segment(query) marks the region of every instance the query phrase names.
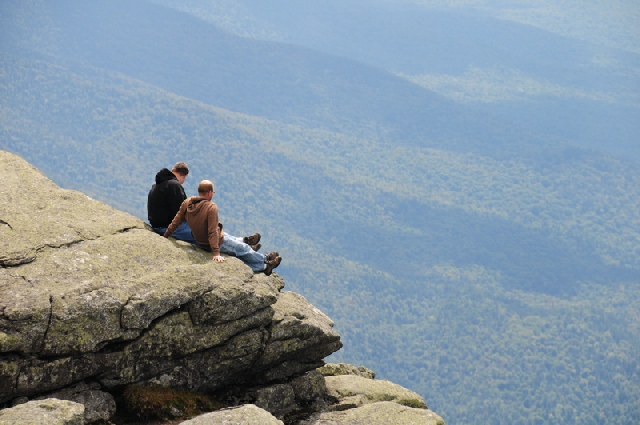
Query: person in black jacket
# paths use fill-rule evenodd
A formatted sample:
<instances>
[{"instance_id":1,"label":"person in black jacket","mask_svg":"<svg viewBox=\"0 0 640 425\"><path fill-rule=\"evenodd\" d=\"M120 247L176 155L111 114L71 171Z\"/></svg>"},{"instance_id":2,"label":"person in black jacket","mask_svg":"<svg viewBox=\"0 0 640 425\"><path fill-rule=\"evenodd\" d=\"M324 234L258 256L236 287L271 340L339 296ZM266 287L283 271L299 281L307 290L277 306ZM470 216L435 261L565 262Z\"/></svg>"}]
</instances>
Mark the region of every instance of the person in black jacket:
<instances>
[{"instance_id":1,"label":"person in black jacket","mask_svg":"<svg viewBox=\"0 0 640 425\"><path fill-rule=\"evenodd\" d=\"M171 171L165 167L157 173L155 179L156 183L152 187L148 195L148 201L147 206L149 223L154 231L162 236L179 210L182 203L187 198L182 185L187 177L189 170L188 165L183 162L177 162ZM196 242L192 234L191 230L185 221L172 235L177 239L195 244Z\"/></svg>"}]
</instances>

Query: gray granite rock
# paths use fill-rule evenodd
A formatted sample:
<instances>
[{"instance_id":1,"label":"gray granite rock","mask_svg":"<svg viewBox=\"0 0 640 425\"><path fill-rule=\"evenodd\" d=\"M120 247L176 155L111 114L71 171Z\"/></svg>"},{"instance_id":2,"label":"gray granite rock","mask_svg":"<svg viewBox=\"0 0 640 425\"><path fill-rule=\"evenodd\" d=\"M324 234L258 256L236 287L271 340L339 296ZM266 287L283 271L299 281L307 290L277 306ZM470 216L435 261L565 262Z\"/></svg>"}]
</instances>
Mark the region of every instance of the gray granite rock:
<instances>
[{"instance_id":1,"label":"gray granite rock","mask_svg":"<svg viewBox=\"0 0 640 425\"><path fill-rule=\"evenodd\" d=\"M445 425L444 420L439 416L430 410L408 407L392 402L376 402L378 403L369 404L356 408L343 411L319 413L300 423L300 425Z\"/></svg>"},{"instance_id":2,"label":"gray granite rock","mask_svg":"<svg viewBox=\"0 0 640 425\"><path fill-rule=\"evenodd\" d=\"M319 366L323 358L342 347L330 319L312 306L302 297L282 290L285 282L277 275L255 274L237 258L227 257L224 263L212 262L209 254L188 244L159 236L140 220L77 192L61 189L19 157L0 150L0 279L0 404L23 396L32 399L85 382L98 384L98 391L108 391L114 387L134 383L150 383L197 391L211 391L244 381L266 385L273 381L298 376Z\"/></svg>"},{"instance_id":3,"label":"gray granite rock","mask_svg":"<svg viewBox=\"0 0 640 425\"><path fill-rule=\"evenodd\" d=\"M31 401L11 408L0 410L0 425L84 425L84 405L70 401L53 399Z\"/></svg>"},{"instance_id":4,"label":"gray granite rock","mask_svg":"<svg viewBox=\"0 0 640 425\"><path fill-rule=\"evenodd\" d=\"M114 398L110 393L100 390L100 385L97 383L88 384L80 383L79 384L51 393L43 397L39 397L38 399L50 398L73 401L77 403L82 404L85 408L84 412L85 422L88 424L98 421L108 421L116 412L116 403Z\"/></svg>"},{"instance_id":5,"label":"gray granite rock","mask_svg":"<svg viewBox=\"0 0 640 425\"><path fill-rule=\"evenodd\" d=\"M200 416L182 424L283 424L275 416L315 412L306 424L443 424L419 395L390 382L374 380L375 374L366 368L347 365L324 365L323 359L343 346L331 320L299 294L283 291L284 282L278 274L255 274L237 258L227 257L224 263L211 262L210 254L185 243L156 235L143 221L73 191L61 189L19 157L0 150L0 288L0 403L16 405L0 411L0 425L62 424L75 425L109 420L116 406L109 391L127 384L147 384L200 392L227 390L251 404Z\"/></svg>"},{"instance_id":6,"label":"gray granite rock","mask_svg":"<svg viewBox=\"0 0 640 425\"><path fill-rule=\"evenodd\" d=\"M370 379L375 379L375 372L365 367L361 366L356 366L348 364L341 363L337 364L332 363L328 363L317 369L319 372L326 376L352 375L359 376Z\"/></svg>"},{"instance_id":7,"label":"gray granite rock","mask_svg":"<svg viewBox=\"0 0 640 425\"><path fill-rule=\"evenodd\" d=\"M285 424L266 411L252 404L242 406L235 408L227 409L202 415L187 421L179 423L181 425L269 425L283 425Z\"/></svg>"},{"instance_id":8,"label":"gray granite rock","mask_svg":"<svg viewBox=\"0 0 640 425\"><path fill-rule=\"evenodd\" d=\"M427 405L422 397L416 393L405 388L397 384L384 380L373 380L359 376L347 375L325 377L328 395L338 400L336 409L341 410L348 408L358 407L367 404L383 401L392 401L396 403L410 407L427 409Z\"/></svg>"}]
</instances>

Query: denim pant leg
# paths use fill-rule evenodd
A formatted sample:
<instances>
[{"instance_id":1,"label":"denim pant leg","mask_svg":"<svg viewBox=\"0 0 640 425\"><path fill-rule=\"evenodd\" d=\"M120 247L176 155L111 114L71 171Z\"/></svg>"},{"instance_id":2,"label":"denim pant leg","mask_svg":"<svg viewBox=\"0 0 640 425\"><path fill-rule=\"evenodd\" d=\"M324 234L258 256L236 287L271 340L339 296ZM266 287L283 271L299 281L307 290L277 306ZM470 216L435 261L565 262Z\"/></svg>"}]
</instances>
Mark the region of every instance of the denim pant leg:
<instances>
[{"instance_id":1,"label":"denim pant leg","mask_svg":"<svg viewBox=\"0 0 640 425\"><path fill-rule=\"evenodd\" d=\"M224 235L225 241L227 238L238 243L244 243L244 238L231 235L225 233Z\"/></svg>"},{"instance_id":2,"label":"denim pant leg","mask_svg":"<svg viewBox=\"0 0 640 425\"><path fill-rule=\"evenodd\" d=\"M175 230L171 236L175 238L192 244L197 244L192 234L191 230L186 221L185 221ZM166 232L167 228L151 228L158 234L162 235Z\"/></svg>"},{"instance_id":3,"label":"denim pant leg","mask_svg":"<svg viewBox=\"0 0 640 425\"><path fill-rule=\"evenodd\" d=\"M241 241L244 239L229 235L225 233L223 242L220 246L221 253L224 253L234 255L239 258L255 272L259 272L264 270L266 266L265 263L265 256L262 254L253 250L250 246Z\"/></svg>"},{"instance_id":4,"label":"denim pant leg","mask_svg":"<svg viewBox=\"0 0 640 425\"><path fill-rule=\"evenodd\" d=\"M168 228L158 227L152 227L152 230L162 236L163 236L167 229Z\"/></svg>"},{"instance_id":5,"label":"denim pant leg","mask_svg":"<svg viewBox=\"0 0 640 425\"><path fill-rule=\"evenodd\" d=\"M189 226L187 222L185 221L175 230L172 236L179 240L181 240L192 244L196 244L196 241Z\"/></svg>"}]
</instances>

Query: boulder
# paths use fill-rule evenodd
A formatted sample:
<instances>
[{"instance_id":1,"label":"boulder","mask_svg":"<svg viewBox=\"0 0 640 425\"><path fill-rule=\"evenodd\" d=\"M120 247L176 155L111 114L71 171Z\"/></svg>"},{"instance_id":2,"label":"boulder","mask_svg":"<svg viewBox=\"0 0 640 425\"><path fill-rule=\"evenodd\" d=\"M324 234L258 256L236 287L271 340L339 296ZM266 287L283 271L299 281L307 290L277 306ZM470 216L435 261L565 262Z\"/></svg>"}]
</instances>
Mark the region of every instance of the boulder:
<instances>
[{"instance_id":1,"label":"boulder","mask_svg":"<svg viewBox=\"0 0 640 425\"><path fill-rule=\"evenodd\" d=\"M333 328L333 322L299 295L282 291L285 282L277 275L255 274L237 258L227 257L224 263L212 262L209 254L188 244L156 235L141 220L73 191L61 189L19 157L0 150L0 279L0 404L23 397L31 399L58 392L82 383L97 385L92 391L110 391L128 384L147 383L194 391L216 391L232 384L268 385L301 375L320 366L323 358L341 347L340 337ZM99 393L86 393L83 400L95 400Z\"/></svg>"},{"instance_id":2,"label":"boulder","mask_svg":"<svg viewBox=\"0 0 640 425\"><path fill-rule=\"evenodd\" d=\"M249 404L234 408L226 409L202 415L187 421L180 423L180 425L253 425L257 424L266 425L283 425L285 424L266 411L254 405Z\"/></svg>"},{"instance_id":3,"label":"boulder","mask_svg":"<svg viewBox=\"0 0 640 425\"><path fill-rule=\"evenodd\" d=\"M356 408L343 411L329 412L325 412L313 415L312 417L299 423L299 425L419 425L445 425L444 420L432 411L424 409L407 407L393 402L375 402L377 403L367 404Z\"/></svg>"},{"instance_id":4,"label":"boulder","mask_svg":"<svg viewBox=\"0 0 640 425\"><path fill-rule=\"evenodd\" d=\"M331 376L325 377L328 395L339 401L334 409L341 410L357 407L367 404L383 401L390 401L409 407L427 409L427 405L422 397L416 393L405 388L397 384L384 380L373 380L359 376L349 375L342 375L338 376Z\"/></svg>"},{"instance_id":5,"label":"boulder","mask_svg":"<svg viewBox=\"0 0 640 425\"><path fill-rule=\"evenodd\" d=\"M286 382L260 387L250 388L241 393L235 393L236 399L239 403L254 404L280 419L289 418L289 423L293 423L291 417L304 418L304 411L308 416L314 413L353 410L368 405L383 402L389 402L414 409L428 411L427 405L422 397L418 394L390 381L369 379L358 375L323 376L321 372L325 368L322 367ZM340 369L344 371L350 370L356 373L363 373L361 369L355 366L343 364ZM427 417L420 413L402 410L405 417ZM366 369L366 375L375 375L372 371ZM378 410L390 405L385 404L377 407ZM335 425L339 425L343 422L326 422ZM389 422L392 424L409 422ZM393 412L398 411L394 406ZM311 418L318 418L317 414Z\"/></svg>"},{"instance_id":6,"label":"boulder","mask_svg":"<svg viewBox=\"0 0 640 425\"><path fill-rule=\"evenodd\" d=\"M269 339L262 356L256 366L263 367L270 364L276 364L280 366L268 368L262 376L262 381L267 382L279 380L320 367L324 363L320 360L342 347L340 340L336 338L332 339L327 337L334 334L333 328L334 324L326 315L312 305L301 295L291 292L282 292L274 306L273 324L270 330ZM307 359L319 359L313 366Z\"/></svg>"},{"instance_id":7,"label":"boulder","mask_svg":"<svg viewBox=\"0 0 640 425\"><path fill-rule=\"evenodd\" d=\"M292 424L443 424L419 395L390 382L374 380L375 374L367 368L348 365L325 365L323 359L343 346L331 320L299 294L283 291L285 281L277 274L255 274L237 258L227 257L224 263L212 262L209 254L191 245L155 234L143 221L73 191L61 189L19 157L0 150L0 286L0 408L0 425L108 423L116 408L114 393L122 393L122 389L163 387L192 393L217 394L224 405L237 404L242 406L201 415L182 424L282 424L281 418ZM176 409L175 417L184 414Z\"/></svg>"},{"instance_id":8,"label":"boulder","mask_svg":"<svg viewBox=\"0 0 640 425\"><path fill-rule=\"evenodd\" d=\"M290 385L291 385L297 401L301 403L305 403L313 402L325 396L327 392L326 383L322 374L317 371L311 371L302 376L301 376L290 381Z\"/></svg>"},{"instance_id":9,"label":"boulder","mask_svg":"<svg viewBox=\"0 0 640 425\"><path fill-rule=\"evenodd\" d=\"M255 393L256 405L278 417L282 417L296 408L295 399L295 394L291 385L282 383L284 384L276 384L263 388L257 389Z\"/></svg>"},{"instance_id":10,"label":"boulder","mask_svg":"<svg viewBox=\"0 0 640 425\"><path fill-rule=\"evenodd\" d=\"M46 399L44 400L31 401L8 409L0 410L0 425L84 425L84 405L70 401L54 399Z\"/></svg>"},{"instance_id":11,"label":"boulder","mask_svg":"<svg viewBox=\"0 0 640 425\"><path fill-rule=\"evenodd\" d=\"M90 384L81 383L50 394L46 396L36 398L39 399L51 398L56 399L73 401L84 406L84 417L86 423L92 423L100 420L107 421L116 413L116 403L114 398L110 393L100 390L100 385L96 383Z\"/></svg>"},{"instance_id":12,"label":"boulder","mask_svg":"<svg viewBox=\"0 0 640 425\"><path fill-rule=\"evenodd\" d=\"M253 404L267 411L280 419L290 416L297 416L301 411L303 416L309 412L324 410L329 404L325 399L327 395L327 390L324 378L316 369L284 382L253 387L237 388L233 391L229 391L225 396L235 400L235 404Z\"/></svg>"},{"instance_id":13,"label":"boulder","mask_svg":"<svg viewBox=\"0 0 640 425\"><path fill-rule=\"evenodd\" d=\"M361 366L356 366L348 364L340 363L339 364L327 363L317 370L325 376L353 375L358 376L370 379L375 379L375 372L365 367Z\"/></svg>"}]
</instances>

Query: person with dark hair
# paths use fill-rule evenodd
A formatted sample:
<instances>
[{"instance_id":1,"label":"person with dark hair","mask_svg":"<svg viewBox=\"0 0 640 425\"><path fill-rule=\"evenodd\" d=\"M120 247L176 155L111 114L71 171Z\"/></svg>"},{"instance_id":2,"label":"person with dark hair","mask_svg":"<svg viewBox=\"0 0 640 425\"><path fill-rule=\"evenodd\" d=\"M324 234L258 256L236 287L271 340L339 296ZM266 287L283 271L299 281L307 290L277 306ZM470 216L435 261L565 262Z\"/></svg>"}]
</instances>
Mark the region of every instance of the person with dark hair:
<instances>
[{"instance_id":1,"label":"person with dark hair","mask_svg":"<svg viewBox=\"0 0 640 425\"><path fill-rule=\"evenodd\" d=\"M148 199L147 206L149 223L154 231L162 236L165 233L167 228L177 213L183 201L187 198L182 185L186 179L189 172L188 164L181 162L177 162L171 171L166 168L161 169L156 175L155 179L156 183L152 187L148 194ZM185 223L179 228L174 231L174 238L195 244L196 242L188 225Z\"/></svg>"},{"instance_id":2,"label":"person with dark hair","mask_svg":"<svg viewBox=\"0 0 640 425\"><path fill-rule=\"evenodd\" d=\"M179 210L164 234L165 237L169 237L186 221L191 229L197 245L213 254L212 261L224 262L224 258L219 254L224 253L231 254L239 258L255 272L263 272L267 275L271 275L273 270L281 263L282 259L277 252L264 255L251 248L248 244L241 242L236 238L225 236L219 221L217 205L211 200L215 193L213 183L208 180L202 180L198 187L198 196L191 197L182 202Z\"/></svg>"}]
</instances>

